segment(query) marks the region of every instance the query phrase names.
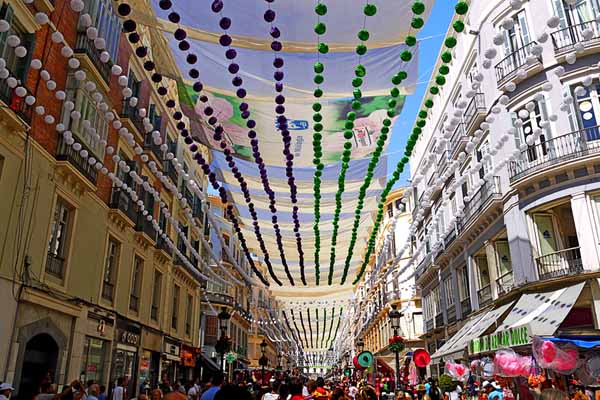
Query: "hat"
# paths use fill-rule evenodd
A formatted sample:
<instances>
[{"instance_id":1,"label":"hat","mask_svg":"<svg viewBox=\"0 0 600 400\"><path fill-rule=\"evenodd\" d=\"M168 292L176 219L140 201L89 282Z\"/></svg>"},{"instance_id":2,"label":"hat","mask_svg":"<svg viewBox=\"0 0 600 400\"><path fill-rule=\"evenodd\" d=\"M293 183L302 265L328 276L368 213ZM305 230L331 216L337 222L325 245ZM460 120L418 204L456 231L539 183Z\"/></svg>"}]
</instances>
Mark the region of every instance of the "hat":
<instances>
[{"instance_id":1,"label":"hat","mask_svg":"<svg viewBox=\"0 0 600 400\"><path fill-rule=\"evenodd\" d=\"M483 388L485 388L490 385L490 382L486 380L486 381L483 382L481 386Z\"/></svg>"},{"instance_id":2,"label":"hat","mask_svg":"<svg viewBox=\"0 0 600 400\"><path fill-rule=\"evenodd\" d=\"M426 391L426 388L424 384L419 384L416 386L416 390L419 391Z\"/></svg>"},{"instance_id":3,"label":"hat","mask_svg":"<svg viewBox=\"0 0 600 400\"><path fill-rule=\"evenodd\" d=\"M499 383L493 382L490 384L494 387L493 388L497 389L501 389L500 385L498 384Z\"/></svg>"},{"instance_id":4,"label":"hat","mask_svg":"<svg viewBox=\"0 0 600 400\"><path fill-rule=\"evenodd\" d=\"M1 384L0 385L0 392L8 390L14 391L15 389L8 383L3 383Z\"/></svg>"}]
</instances>

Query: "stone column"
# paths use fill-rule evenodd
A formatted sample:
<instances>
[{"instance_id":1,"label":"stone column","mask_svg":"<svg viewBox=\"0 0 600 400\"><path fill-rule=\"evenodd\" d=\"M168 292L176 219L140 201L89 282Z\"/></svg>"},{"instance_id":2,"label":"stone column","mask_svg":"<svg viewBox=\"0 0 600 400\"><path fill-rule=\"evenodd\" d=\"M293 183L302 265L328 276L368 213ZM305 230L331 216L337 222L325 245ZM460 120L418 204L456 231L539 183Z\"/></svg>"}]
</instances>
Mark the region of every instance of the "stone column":
<instances>
[{"instance_id":1,"label":"stone column","mask_svg":"<svg viewBox=\"0 0 600 400\"><path fill-rule=\"evenodd\" d=\"M578 241L580 248L580 252L584 269L588 271L593 270L598 270L599 266L598 247L598 242L595 236L593 226L595 220L592 212L590 211L586 196L584 192L580 192L571 196L571 207L577 234Z\"/></svg>"},{"instance_id":2,"label":"stone column","mask_svg":"<svg viewBox=\"0 0 600 400\"><path fill-rule=\"evenodd\" d=\"M518 201L518 195L514 194L504 205L504 220L506 228L513 271L514 285L519 286L528 282L537 280L538 275L533 256L531 240L529 234L526 214L519 208Z\"/></svg>"}]
</instances>

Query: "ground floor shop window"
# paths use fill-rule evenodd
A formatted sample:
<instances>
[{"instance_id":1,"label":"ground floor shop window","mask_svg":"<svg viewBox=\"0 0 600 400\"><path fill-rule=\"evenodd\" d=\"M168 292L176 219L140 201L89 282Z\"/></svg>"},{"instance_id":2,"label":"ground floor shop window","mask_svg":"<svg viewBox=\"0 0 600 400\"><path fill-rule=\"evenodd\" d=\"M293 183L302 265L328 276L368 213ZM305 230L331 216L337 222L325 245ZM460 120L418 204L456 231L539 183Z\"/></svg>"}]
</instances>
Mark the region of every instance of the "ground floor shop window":
<instances>
[{"instance_id":1,"label":"ground floor shop window","mask_svg":"<svg viewBox=\"0 0 600 400\"><path fill-rule=\"evenodd\" d=\"M92 337L86 336L82 356L82 365L81 367L80 378L82 382L86 382L89 380L93 380L97 382L103 382L104 378L104 367L106 359L105 356L108 344L106 341Z\"/></svg>"},{"instance_id":2,"label":"ground floor shop window","mask_svg":"<svg viewBox=\"0 0 600 400\"><path fill-rule=\"evenodd\" d=\"M111 367L111 378L110 385L113 390L119 378L127 378L126 395L124 398L129 399L136 396L136 389L135 385L137 366L137 352L126 350L122 348L117 348L114 352Z\"/></svg>"},{"instance_id":3,"label":"ground floor shop window","mask_svg":"<svg viewBox=\"0 0 600 400\"><path fill-rule=\"evenodd\" d=\"M149 394L150 388L154 388L158 385L160 357L160 353L145 350L142 354L140 361L139 375L140 389L139 387L140 393L144 393Z\"/></svg>"}]
</instances>

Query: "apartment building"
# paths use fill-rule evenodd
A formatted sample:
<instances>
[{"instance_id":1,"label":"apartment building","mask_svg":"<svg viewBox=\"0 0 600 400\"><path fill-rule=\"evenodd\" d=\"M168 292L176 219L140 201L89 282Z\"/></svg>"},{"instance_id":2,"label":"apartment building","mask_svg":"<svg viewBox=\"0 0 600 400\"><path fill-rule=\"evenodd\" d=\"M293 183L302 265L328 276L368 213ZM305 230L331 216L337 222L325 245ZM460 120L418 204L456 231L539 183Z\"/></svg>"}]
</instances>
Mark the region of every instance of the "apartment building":
<instances>
[{"instance_id":1,"label":"apartment building","mask_svg":"<svg viewBox=\"0 0 600 400\"><path fill-rule=\"evenodd\" d=\"M93 379L111 388L118 376L130 377L129 397L136 396L140 383L156 384L161 377L190 379L200 367L200 333L202 280L198 278L198 260L190 250L207 257L197 232L206 226L201 200L186 184L192 177L203 191L207 180L188 152L168 106L121 28L121 23L110 0L87 0L81 13L74 12L68 0L36 0L32 2L10 0L1 2L0 18L10 24L10 30L0 34L0 53L6 69L18 88L4 74L0 80L0 207L0 300L4 306L0 335L0 380L12 382L19 398L29 398L47 374L58 384ZM140 38L156 62L171 65L165 38L141 29ZM121 66L128 90L138 103L124 100L122 80L114 74L113 65ZM80 15L86 15L105 45L99 46L82 24ZM158 178L167 177L187 199L187 207ZM119 130L101 116L107 109L123 123ZM73 143L56 131L59 122L72 133ZM22 87L37 100L33 105L17 93ZM177 99L176 84L168 82L171 98ZM182 252L177 257L167 243L167 237ZM159 236L151 220L157 221L164 234ZM161 194L157 198L149 193L149 184ZM102 160L104 171L91 161ZM98 106L100 99L109 106L104 110ZM49 16L48 24L39 16L42 12ZM15 37L20 38L20 46L12 46ZM33 60L39 60L42 68L34 68ZM119 134L124 127L131 136ZM170 220L161 205L168 207ZM110 176L120 178L117 186ZM73 51L71 59L62 55Z\"/></svg>"},{"instance_id":2,"label":"apartment building","mask_svg":"<svg viewBox=\"0 0 600 400\"><path fill-rule=\"evenodd\" d=\"M597 19L600 4L595 0L571 1L564 0L490 1L473 0L463 20L466 26L455 47L441 50L453 54L444 86L433 83L440 90L427 114L426 124L411 157L413 216L414 224L410 229L416 282L422 292L426 342L434 364L431 372L442 371L444 359L465 360L474 353L467 349L474 338L500 328L501 320L518 320L515 314L526 295L533 302L525 310L537 313L528 327L530 336L538 334L553 335L597 332L599 323L594 305L598 295L600 224L600 182L599 87L600 36ZM563 307L552 314L556 318L541 329L543 309L556 301ZM440 61L434 68L434 76L444 63ZM544 298L545 307L535 302Z\"/></svg>"},{"instance_id":3,"label":"apartment building","mask_svg":"<svg viewBox=\"0 0 600 400\"><path fill-rule=\"evenodd\" d=\"M377 234L375 250L363 279L357 284L355 292L356 300L354 313L361 316L355 321L352 336L363 341L365 350L371 351L376 357L379 371L389 371L395 367L395 354L388 349L389 339L393 334L389 313L393 305L402 313L398 334L406 339L405 353L422 347L423 321L420 292L416 288L414 279L406 267L410 257L409 251L400 255L400 247L409 239L408 230L412 217L410 210L411 198L404 195L405 189L400 188L391 192L386 199L384 219Z\"/></svg>"}]
</instances>

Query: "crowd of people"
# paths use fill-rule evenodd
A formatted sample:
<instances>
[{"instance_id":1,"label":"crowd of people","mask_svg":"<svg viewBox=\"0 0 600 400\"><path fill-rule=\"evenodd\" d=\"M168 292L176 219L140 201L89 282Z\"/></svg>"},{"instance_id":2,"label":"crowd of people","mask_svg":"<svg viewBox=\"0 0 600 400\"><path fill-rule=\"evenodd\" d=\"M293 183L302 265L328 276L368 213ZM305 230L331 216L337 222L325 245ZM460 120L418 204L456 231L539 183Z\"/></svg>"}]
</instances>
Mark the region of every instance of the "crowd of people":
<instances>
[{"instance_id":1,"label":"crowd of people","mask_svg":"<svg viewBox=\"0 0 600 400\"><path fill-rule=\"evenodd\" d=\"M519 393L515 396L510 389L494 380L459 382L453 382L450 388L446 385L443 391L436 378L430 378L414 385L402 383L396 388L384 384L372 386L365 380L355 380L347 377L336 381L332 380L326 381L322 377L312 379L292 374L279 374L266 379L235 379L236 383L226 382L223 374L217 371L208 382L201 383L198 379L185 383L178 381L172 384L165 377L153 388L146 382L141 383L136 400L516 400L597 400L593 392L578 386L573 386L572 394L551 386L541 387L529 387L525 393ZM133 397L127 391L129 381L124 377L116 380L116 384L108 394L106 387L92 380L84 384L77 380L57 391L57 386L49 381L42 382L36 395L26 399L19 396L18 400L129 400ZM10 383L0 383L0 400L10 400L14 390Z\"/></svg>"}]
</instances>

